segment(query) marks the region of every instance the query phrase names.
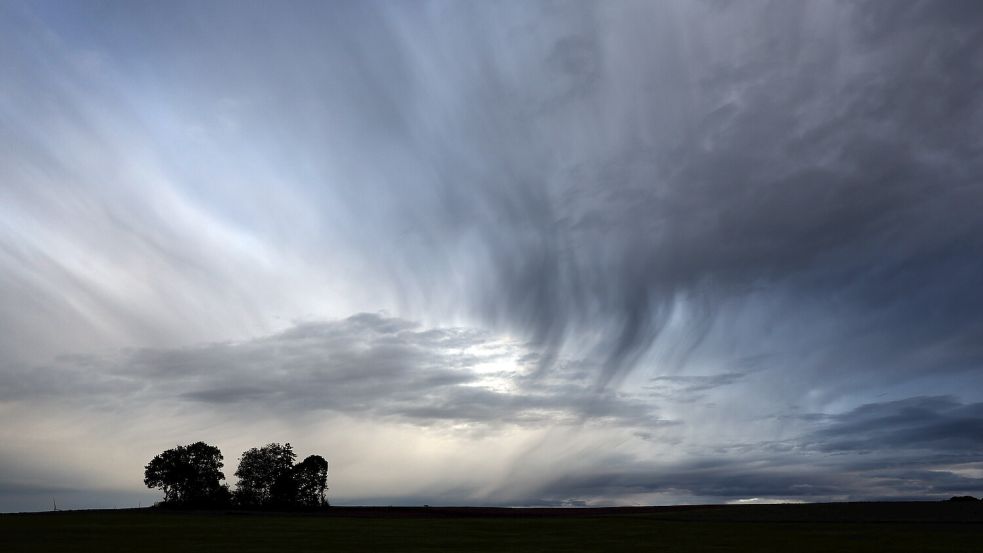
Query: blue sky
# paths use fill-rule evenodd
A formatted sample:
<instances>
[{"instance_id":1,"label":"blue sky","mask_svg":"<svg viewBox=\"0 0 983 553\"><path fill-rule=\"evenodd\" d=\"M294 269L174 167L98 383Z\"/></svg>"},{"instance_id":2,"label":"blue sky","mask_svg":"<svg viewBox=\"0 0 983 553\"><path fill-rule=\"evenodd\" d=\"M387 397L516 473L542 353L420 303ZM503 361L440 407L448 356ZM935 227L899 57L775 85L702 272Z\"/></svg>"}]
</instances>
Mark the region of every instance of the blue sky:
<instances>
[{"instance_id":1,"label":"blue sky","mask_svg":"<svg viewBox=\"0 0 983 553\"><path fill-rule=\"evenodd\" d=\"M230 478L241 451L276 440L329 458L334 503L543 505L930 498L983 493L983 292L983 193L980 7L974 2L286 2L28 2L0 1L0 371L0 511L46 509L54 495L65 508L145 504L158 497L142 486L142 466L162 449L203 439L222 448Z\"/></svg>"}]
</instances>

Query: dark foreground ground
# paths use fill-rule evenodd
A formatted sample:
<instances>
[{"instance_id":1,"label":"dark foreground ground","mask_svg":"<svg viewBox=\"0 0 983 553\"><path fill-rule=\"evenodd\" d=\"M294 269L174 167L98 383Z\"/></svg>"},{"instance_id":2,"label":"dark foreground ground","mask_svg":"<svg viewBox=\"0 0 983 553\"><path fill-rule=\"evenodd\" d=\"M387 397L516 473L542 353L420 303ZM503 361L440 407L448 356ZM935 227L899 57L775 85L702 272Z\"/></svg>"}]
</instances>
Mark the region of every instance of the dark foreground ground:
<instances>
[{"instance_id":1,"label":"dark foreground ground","mask_svg":"<svg viewBox=\"0 0 983 553\"><path fill-rule=\"evenodd\" d=\"M660 507L602 509L377 508L337 507L318 514L224 513L184 513L143 510L93 511L0 515L0 552L123 551L168 552L366 552L389 551L432 552L459 551L491 552L574 551L725 551L838 552L844 551L983 552L983 502L972 504L938 503L850 503L838 504Z\"/></svg>"}]
</instances>

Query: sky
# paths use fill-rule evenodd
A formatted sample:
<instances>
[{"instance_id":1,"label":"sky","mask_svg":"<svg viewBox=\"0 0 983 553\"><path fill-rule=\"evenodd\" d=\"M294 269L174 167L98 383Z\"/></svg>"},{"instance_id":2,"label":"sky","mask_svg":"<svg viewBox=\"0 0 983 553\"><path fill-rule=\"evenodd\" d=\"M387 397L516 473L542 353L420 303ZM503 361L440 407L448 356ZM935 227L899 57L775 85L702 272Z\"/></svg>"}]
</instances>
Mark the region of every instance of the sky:
<instances>
[{"instance_id":1,"label":"sky","mask_svg":"<svg viewBox=\"0 0 983 553\"><path fill-rule=\"evenodd\" d=\"M0 0L0 511L146 506L162 497L142 484L145 463L164 449L201 440L221 448L230 484L241 452L274 441L329 459L329 499L337 505L612 505L920 499L983 494L983 76L983 5L976 1L784 1L192 2Z\"/></svg>"}]
</instances>

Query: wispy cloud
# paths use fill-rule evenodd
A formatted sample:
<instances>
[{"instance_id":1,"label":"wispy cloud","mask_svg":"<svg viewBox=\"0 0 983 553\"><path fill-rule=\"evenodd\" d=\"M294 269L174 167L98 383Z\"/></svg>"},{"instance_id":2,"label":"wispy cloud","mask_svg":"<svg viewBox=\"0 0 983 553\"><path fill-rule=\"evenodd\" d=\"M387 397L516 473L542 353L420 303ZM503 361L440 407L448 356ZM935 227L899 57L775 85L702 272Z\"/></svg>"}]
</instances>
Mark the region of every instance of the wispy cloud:
<instances>
[{"instance_id":1,"label":"wispy cloud","mask_svg":"<svg viewBox=\"0 0 983 553\"><path fill-rule=\"evenodd\" d=\"M435 459L496 459L439 492L476 501L617 501L617 493L684 493L721 499L927 495L973 483L958 479L933 487L934 470L974 478L962 459L975 453L983 363L983 221L980 9L975 2L720 3L716 2L423 4L297 2L275 7L234 3L131 4L4 3L0 8L0 314L0 409L15 427L0 442L23 482L45 480L30 462L52 452L82 459L71 432L107 445L113 412L146 426L144 434L213 429L236 447L262 423L322 437L320 417L419 455L416 476L450 470ZM420 497L416 488L387 493L362 476L348 497ZM858 469L862 456L894 472L875 483L875 467ZM123 486L88 463L100 485ZM143 450L121 458L138 473ZM699 485L701 460L718 467ZM490 436L504 441L498 449L474 445ZM376 446L345 444L368 456Z\"/></svg>"}]
</instances>

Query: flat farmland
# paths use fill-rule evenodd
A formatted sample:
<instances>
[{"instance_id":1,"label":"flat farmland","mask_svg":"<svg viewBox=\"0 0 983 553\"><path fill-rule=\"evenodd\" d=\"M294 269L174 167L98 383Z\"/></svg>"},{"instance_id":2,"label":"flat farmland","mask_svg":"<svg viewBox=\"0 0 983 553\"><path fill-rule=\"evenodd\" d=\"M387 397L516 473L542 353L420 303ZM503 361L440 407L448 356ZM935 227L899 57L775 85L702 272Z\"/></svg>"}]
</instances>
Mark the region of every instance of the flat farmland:
<instances>
[{"instance_id":1,"label":"flat farmland","mask_svg":"<svg viewBox=\"0 0 983 553\"><path fill-rule=\"evenodd\" d=\"M929 503L846 503L838 504L659 507L603 509L543 509L334 507L320 513L298 514L239 512L172 512L147 509L18 514L0 515L0 552L97 552L133 551L156 552L361 552L396 551L419 552L458 551L490 552L579 551L759 551L827 552L832 551L983 551L983 504Z\"/></svg>"}]
</instances>

